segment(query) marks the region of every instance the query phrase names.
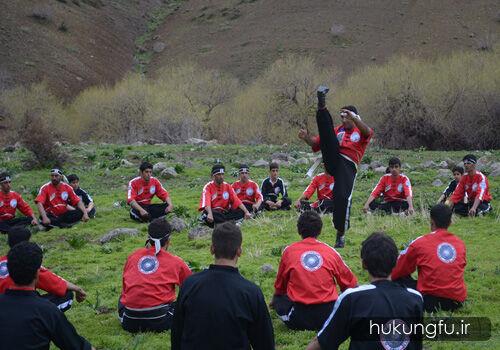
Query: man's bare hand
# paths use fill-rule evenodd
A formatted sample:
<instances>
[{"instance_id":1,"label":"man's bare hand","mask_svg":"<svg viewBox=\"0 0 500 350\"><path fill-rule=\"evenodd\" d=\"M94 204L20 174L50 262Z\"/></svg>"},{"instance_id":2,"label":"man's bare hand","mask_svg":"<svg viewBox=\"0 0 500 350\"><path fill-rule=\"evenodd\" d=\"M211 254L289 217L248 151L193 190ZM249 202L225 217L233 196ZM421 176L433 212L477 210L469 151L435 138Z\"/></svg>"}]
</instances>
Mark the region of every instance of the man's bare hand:
<instances>
[{"instance_id":1,"label":"man's bare hand","mask_svg":"<svg viewBox=\"0 0 500 350\"><path fill-rule=\"evenodd\" d=\"M305 129L300 129L298 135L299 139L306 140L309 138L309 134L307 130Z\"/></svg>"}]
</instances>

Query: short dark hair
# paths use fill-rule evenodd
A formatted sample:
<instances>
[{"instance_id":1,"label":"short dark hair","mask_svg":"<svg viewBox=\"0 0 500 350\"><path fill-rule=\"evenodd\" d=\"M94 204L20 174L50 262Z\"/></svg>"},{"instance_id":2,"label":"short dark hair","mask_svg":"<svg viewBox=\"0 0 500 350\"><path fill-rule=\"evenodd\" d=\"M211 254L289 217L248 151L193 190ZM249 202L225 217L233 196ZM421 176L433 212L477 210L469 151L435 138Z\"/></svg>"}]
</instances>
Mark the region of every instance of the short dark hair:
<instances>
[{"instance_id":1,"label":"short dark hair","mask_svg":"<svg viewBox=\"0 0 500 350\"><path fill-rule=\"evenodd\" d=\"M154 219L150 222L148 226L148 234L151 238L160 239L161 246L165 246L165 244L169 241L171 232L172 232L172 227L168 221L166 220L165 216ZM148 239L150 244L154 245L154 241Z\"/></svg>"},{"instance_id":2,"label":"short dark hair","mask_svg":"<svg viewBox=\"0 0 500 350\"><path fill-rule=\"evenodd\" d=\"M141 163L139 168L141 172L145 171L147 169L153 169L153 165L149 162L145 161Z\"/></svg>"},{"instance_id":3,"label":"short dark hair","mask_svg":"<svg viewBox=\"0 0 500 350\"><path fill-rule=\"evenodd\" d=\"M71 174L67 176L67 180L69 184L70 183L74 181L78 181L80 180L78 176L75 174Z\"/></svg>"},{"instance_id":4,"label":"short dark hair","mask_svg":"<svg viewBox=\"0 0 500 350\"><path fill-rule=\"evenodd\" d=\"M297 228L298 232L303 238L312 237L314 238L320 235L322 228L323 224L322 220L320 216L316 211L309 210L302 213L299 217L297 223Z\"/></svg>"},{"instance_id":5,"label":"short dark hair","mask_svg":"<svg viewBox=\"0 0 500 350\"><path fill-rule=\"evenodd\" d=\"M447 228L450 226L452 218L452 211L447 205L443 204L437 204L432 207L430 211L430 216L431 220L433 220L437 228Z\"/></svg>"},{"instance_id":6,"label":"short dark hair","mask_svg":"<svg viewBox=\"0 0 500 350\"><path fill-rule=\"evenodd\" d=\"M40 267L42 262L43 256L42 250L37 244L30 242L21 242L10 249L7 258L7 266L9 273L9 275L16 284L22 286L26 286L33 282Z\"/></svg>"},{"instance_id":7,"label":"short dark hair","mask_svg":"<svg viewBox=\"0 0 500 350\"><path fill-rule=\"evenodd\" d=\"M384 232L373 232L368 238L364 240L361 246L361 258L366 269L374 277L378 277L385 278L389 276L396 264L398 256L398 250L393 239Z\"/></svg>"},{"instance_id":8,"label":"short dark hair","mask_svg":"<svg viewBox=\"0 0 500 350\"><path fill-rule=\"evenodd\" d=\"M17 244L22 242L29 241L31 237L31 233L27 228L21 227L19 228L15 228L9 231L8 234L8 244L10 248L14 247Z\"/></svg>"},{"instance_id":9,"label":"short dark hair","mask_svg":"<svg viewBox=\"0 0 500 350\"><path fill-rule=\"evenodd\" d=\"M457 166L459 165L455 166L452 169L452 173L458 172L463 175L464 173L464 168L461 166Z\"/></svg>"},{"instance_id":10,"label":"short dark hair","mask_svg":"<svg viewBox=\"0 0 500 350\"><path fill-rule=\"evenodd\" d=\"M215 257L216 258L234 259L236 257L238 248L240 248L242 243L242 234L240 228L233 222L229 221L216 226L213 232L212 237L212 245Z\"/></svg>"},{"instance_id":11,"label":"short dark hair","mask_svg":"<svg viewBox=\"0 0 500 350\"><path fill-rule=\"evenodd\" d=\"M393 166L398 165L401 167L401 163L400 159L396 157L393 157L389 159L389 164L388 162L389 167Z\"/></svg>"},{"instance_id":12,"label":"short dark hair","mask_svg":"<svg viewBox=\"0 0 500 350\"><path fill-rule=\"evenodd\" d=\"M278 169L279 169L279 165L278 163L273 161L274 162L270 162L269 166L269 170Z\"/></svg>"},{"instance_id":13,"label":"short dark hair","mask_svg":"<svg viewBox=\"0 0 500 350\"><path fill-rule=\"evenodd\" d=\"M340 109L345 109L355 113L356 114L358 114L357 108L355 106L351 105L346 105L348 106L344 106Z\"/></svg>"}]
</instances>

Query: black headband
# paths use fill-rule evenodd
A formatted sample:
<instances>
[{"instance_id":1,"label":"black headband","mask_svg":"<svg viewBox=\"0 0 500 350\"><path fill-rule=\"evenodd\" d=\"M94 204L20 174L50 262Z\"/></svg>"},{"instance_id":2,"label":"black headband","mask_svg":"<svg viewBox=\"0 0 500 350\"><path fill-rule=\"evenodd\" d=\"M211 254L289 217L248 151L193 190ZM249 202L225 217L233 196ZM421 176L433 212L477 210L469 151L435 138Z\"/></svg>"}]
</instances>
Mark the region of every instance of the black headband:
<instances>
[{"instance_id":1,"label":"black headband","mask_svg":"<svg viewBox=\"0 0 500 350\"><path fill-rule=\"evenodd\" d=\"M54 168L55 169L51 169L50 174L53 175L53 174L56 175L61 175L62 177L63 173L60 169Z\"/></svg>"},{"instance_id":2,"label":"black headband","mask_svg":"<svg viewBox=\"0 0 500 350\"><path fill-rule=\"evenodd\" d=\"M11 181L11 177L9 175L5 175L5 176L0 177L0 183L9 182Z\"/></svg>"}]
</instances>

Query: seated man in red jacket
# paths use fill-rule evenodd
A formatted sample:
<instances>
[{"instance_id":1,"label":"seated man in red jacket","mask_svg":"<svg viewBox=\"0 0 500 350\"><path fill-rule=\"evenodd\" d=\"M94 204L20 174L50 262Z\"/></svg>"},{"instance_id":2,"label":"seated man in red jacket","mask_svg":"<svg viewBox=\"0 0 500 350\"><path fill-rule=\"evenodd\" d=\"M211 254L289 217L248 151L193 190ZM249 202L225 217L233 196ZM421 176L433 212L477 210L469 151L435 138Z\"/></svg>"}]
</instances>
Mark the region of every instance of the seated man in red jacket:
<instances>
[{"instance_id":1,"label":"seated man in red jacket","mask_svg":"<svg viewBox=\"0 0 500 350\"><path fill-rule=\"evenodd\" d=\"M464 166L466 174L462 176L459 183L447 202L447 204L453 205L453 212L461 216L472 216L483 215L491 211L492 208L490 204L492 197L489 191L489 183L487 177L476 169L476 165L477 159L475 155L470 154L463 157Z\"/></svg>"},{"instance_id":2,"label":"seated man in red jacket","mask_svg":"<svg viewBox=\"0 0 500 350\"><path fill-rule=\"evenodd\" d=\"M59 169L52 169L50 173L51 177L51 182L47 183L41 187L38 195L35 200L42 220L42 225L48 229L54 227L70 227L80 220L88 221L89 217L86 211L83 203L75 193L72 187L62 181L63 172ZM74 210L68 209L68 204L72 207L78 207Z\"/></svg>"},{"instance_id":3,"label":"seated man in red jacket","mask_svg":"<svg viewBox=\"0 0 500 350\"><path fill-rule=\"evenodd\" d=\"M301 196L295 203L296 208L303 211L312 209L319 213L333 213L334 208L333 193L333 189L335 184L334 177L325 172L316 175ZM313 196L314 192L317 192L317 200L311 204L308 200Z\"/></svg>"},{"instance_id":4,"label":"seated man in red jacket","mask_svg":"<svg viewBox=\"0 0 500 350\"><path fill-rule=\"evenodd\" d=\"M141 248L132 253L127 259L123 273L123 288L119 303L119 315L123 329L133 333L149 331L158 332L170 329L175 308L175 301L176 297L175 286L180 286L191 273L190 269L183 260L167 251L169 245L172 226L162 217L153 220L148 227L148 238L145 248Z\"/></svg>"},{"instance_id":5,"label":"seated man in red jacket","mask_svg":"<svg viewBox=\"0 0 500 350\"><path fill-rule=\"evenodd\" d=\"M141 222L147 222L151 220L165 215L173 210L172 202L168 192L164 189L159 180L152 176L153 165L148 162L143 162L140 166L140 175L130 181L128 186L127 203L131 206L130 217L135 220ZM151 204L151 201L155 195L164 203L158 204Z\"/></svg>"},{"instance_id":6,"label":"seated man in red jacket","mask_svg":"<svg viewBox=\"0 0 500 350\"><path fill-rule=\"evenodd\" d=\"M382 176L366 202L363 209L364 212L373 211L378 209L388 214L406 211L410 214L414 213L412 198L412 187L409 178L405 175L401 173L401 161L395 157L389 160L389 170L390 172ZM383 197L383 201L381 203L376 201L382 193Z\"/></svg>"},{"instance_id":7,"label":"seated man in red jacket","mask_svg":"<svg viewBox=\"0 0 500 350\"><path fill-rule=\"evenodd\" d=\"M400 253L396 266L393 270L391 276L392 280L410 288L416 289L423 295L425 311L432 312L439 309L447 311L454 310L461 307L467 296L467 291L464 279L464 274L466 263L466 247L462 240L448 231L451 222L452 212L450 208L443 204L438 204L431 208L430 214L431 222L431 233L421 236L412 241L407 248ZM413 280L410 275L418 269L418 281Z\"/></svg>"},{"instance_id":8,"label":"seated man in red jacket","mask_svg":"<svg viewBox=\"0 0 500 350\"><path fill-rule=\"evenodd\" d=\"M216 224L228 221L238 221L244 218L248 219L252 217L250 213L235 193L232 186L224 181L224 177L225 167L221 164L215 164L212 168L212 181L208 183L204 186L199 205L199 211L203 211L200 221L212 228Z\"/></svg>"},{"instance_id":9,"label":"seated man in red jacket","mask_svg":"<svg viewBox=\"0 0 500 350\"><path fill-rule=\"evenodd\" d=\"M36 282L36 289L46 292L42 297L50 301L64 312L70 309L73 301L73 291L76 295L76 300L80 302L84 301L86 297L85 291L80 287L63 279L49 270L42 266L39 270L38 280ZM4 294L6 290L13 286L14 282L9 275L7 264L7 255L0 257L0 294ZM8 243L10 248L14 247L16 244L29 241L31 237L30 231L25 228L17 228L8 232Z\"/></svg>"},{"instance_id":10,"label":"seated man in red jacket","mask_svg":"<svg viewBox=\"0 0 500 350\"><path fill-rule=\"evenodd\" d=\"M38 221L29 205L23 199L20 194L11 190L11 178L9 174L4 172L0 174L0 233L6 233L17 227L24 227L30 224L33 225L37 225ZM19 218L15 218L16 209L26 216L25 217Z\"/></svg>"},{"instance_id":11,"label":"seated man in red jacket","mask_svg":"<svg viewBox=\"0 0 500 350\"><path fill-rule=\"evenodd\" d=\"M250 180L249 175L250 170L247 164L241 164L239 170L239 180L233 183L232 186L236 194L248 211L252 213L257 213L263 209L262 205L263 197L259 187L254 181Z\"/></svg>"},{"instance_id":12,"label":"seated man in red jacket","mask_svg":"<svg viewBox=\"0 0 500 350\"><path fill-rule=\"evenodd\" d=\"M336 250L317 239L322 230L322 221L320 215L313 211L306 211L300 215L297 224L297 229L303 239L285 248L280 263L275 283L275 293L271 305L275 310L282 321L291 329L310 330L320 330L331 312L338 295L336 284L338 284L341 291L357 286L357 279Z\"/></svg>"}]
</instances>

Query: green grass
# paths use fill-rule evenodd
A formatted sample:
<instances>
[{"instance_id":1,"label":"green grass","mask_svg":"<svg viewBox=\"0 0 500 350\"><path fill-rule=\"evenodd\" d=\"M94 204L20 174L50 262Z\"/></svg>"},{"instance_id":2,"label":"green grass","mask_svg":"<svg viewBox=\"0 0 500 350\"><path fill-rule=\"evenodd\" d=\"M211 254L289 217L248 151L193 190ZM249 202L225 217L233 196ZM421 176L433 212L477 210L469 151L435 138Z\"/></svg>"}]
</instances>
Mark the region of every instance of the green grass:
<instances>
[{"instance_id":1,"label":"green grass","mask_svg":"<svg viewBox=\"0 0 500 350\"><path fill-rule=\"evenodd\" d=\"M64 148L72 159L64 168L66 173L75 172L80 176L82 187L90 192L96 202L98 213L97 218L87 223L81 223L70 229L56 229L35 234L33 240L44 247L44 265L65 278L82 286L88 293L87 301L75 305L66 314L80 333L99 349L170 349L170 333L131 335L121 329L116 313L116 307L121 288L121 273L126 258L131 252L145 244L146 226L132 222L124 205L127 182L138 173L136 168L120 168L119 163L123 157L138 165L143 158L152 162L163 161L174 167L183 168L183 172L175 179L162 182L171 194L175 206L192 224L197 215L196 209L202 187L209 179L209 167L219 157L227 167L226 181L231 182L235 180L230 174L236 169L239 162L251 163L260 158L268 159L273 152L284 151L297 158L308 151L304 146L213 146L205 148L187 145L177 146L71 145ZM443 188L430 185L437 176L437 169L423 169L418 166L425 160L461 159L464 152L444 152L379 150L372 146L364 159L386 161L392 156L398 156L413 169L405 172L413 182L417 214L410 218L367 216L361 215L361 207L380 176L372 172L360 173L357 180L353 200L352 229L348 232L347 245L340 252L361 283L368 283L367 275L361 268L359 256L360 243L374 230L384 230L392 236L400 248L419 235L429 232L428 216L425 209L438 198ZM498 286L500 271L498 235L499 231L500 178L490 178L490 190L494 198L493 205L496 211L484 218L465 219L455 218L450 230L463 239L467 245L468 261L465 278L468 286L468 300L465 307L456 314L462 316L485 316L491 319L494 327L492 339L486 342L425 342L425 349L500 349L499 325L500 313ZM261 287L267 300L272 296L275 275L261 272L260 267L267 262L277 269L281 248L299 239L295 226L297 215L294 211L280 213L267 213L258 219L246 222L242 225L244 251L239 263L241 273ZM23 165L29 157L28 151L21 150L14 153L1 153L0 167L13 172L13 189L24 193L24 197L31 203L40 185L48 181L48 169L25 171ZM188 261L192 266L203 267L213 262L209 252L210 239L189 241L185 231L173 235L170 251ZM277 349L303 349L314 336L314 332L290 332L272 313ZM295 166L282 169L280 176L288 182L290 195L295 200L309 182L304 176L308 166ZM120 227L140 228L141 235L102 245L96 241L111 229ZM334 231L327 215L321 239L330 244L334 242ZM251 174L253 179L259 182L267 175L267 169L253 168ZM6 239L3 235L0 239L0 253L7 253ZM500 160L500 151L491 151L493 159ZM441 179L445 185L449 179Z\"/></svg>"}]
</instances>

